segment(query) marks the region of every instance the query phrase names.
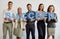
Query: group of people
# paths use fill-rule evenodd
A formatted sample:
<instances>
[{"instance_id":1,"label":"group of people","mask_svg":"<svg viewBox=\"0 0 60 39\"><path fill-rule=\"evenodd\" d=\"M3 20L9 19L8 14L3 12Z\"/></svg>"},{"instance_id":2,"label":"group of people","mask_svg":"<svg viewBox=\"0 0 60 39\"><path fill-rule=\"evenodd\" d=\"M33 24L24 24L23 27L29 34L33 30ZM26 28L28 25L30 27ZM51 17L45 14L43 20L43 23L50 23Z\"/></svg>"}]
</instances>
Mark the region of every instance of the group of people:
<instances>
[{"instance_id":1,"label":"group of people","mask_svg":"<svg viewBox=\"0 0 60 39\"><path fill-rule=\"evenodd\" d=\"M13 33L14 33L15 36L16 36L16 39L21 39L21 37L22 35L21 34L22 34L22 30L25 30L25 28L21 29L21 21L24 23L24 22L26 22L26 39L30 39L29 35L30 36L30 31L32 36L32 39L35 39L35 21L37 21L38 39L45 39L45 36L46 35L45 32L46 32L46 24L45 23L47 23L47 39L49 39L50 36L52 35L52 39L55 39L55 26L57 26L55 24L57 22L57 16L56 13L54 13L55 9L54 5L49 5L49 7L48 7L47 12L44 11L44 4L43 3L39 4L38 11L34 11L32 10L32 5L31 4L27 4L27 10L28 10L25 15L23 16L26 17L25 20L23 19L21 20L22 8L20 7L17 10L17 14L15 15L12 9L12 4L14 3L11 1L8 2L8 8L4 10L4 13L3 16L4 16L4 23L3 23L3 39L6 39L6 35L7 35L7 29L9 33L9 39L12 39L12 35L13 35ZM16 24L14 25L14 32L13 32L13 21ZM31 14L30 13L31 13ZM38 14L37 14L38 13ZM29 14L30 14L30 15Z\"/></svg>"}]
</instances>

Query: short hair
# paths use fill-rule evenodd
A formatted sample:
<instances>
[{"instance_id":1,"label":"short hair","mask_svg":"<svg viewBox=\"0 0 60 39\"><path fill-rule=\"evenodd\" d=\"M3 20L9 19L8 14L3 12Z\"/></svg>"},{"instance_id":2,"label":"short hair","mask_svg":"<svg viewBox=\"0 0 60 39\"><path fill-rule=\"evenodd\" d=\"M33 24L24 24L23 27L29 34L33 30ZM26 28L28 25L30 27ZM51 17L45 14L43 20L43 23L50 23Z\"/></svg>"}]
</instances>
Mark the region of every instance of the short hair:
<instances>
[{"instance_id":1,"label":"short hair","mask_svg":"<svg viewBox=\"0 0 60 39\"><path fill-rule=\"evenodd\" d=\"M27 8L29 5L32 6L31 4L27 4Z\"/></svg>"},{"instance_id":2,"label":"short hair","mask_svg":"<svg viewBox=\"0 0 60 39\"><path fill-rule=\"evenodd\" d=\"M14 4L12 3L14 2L10 1L7 3L11 3Z\"/></svg>"},{"instance_id":3,"label":"short hair","mask_svg":"<svg viewBox=\"0 0 60 39\"><path fill-rule=\"evenodd\" d=\"M23 9L20 7L18 7L18 9Z\"/></svg>"},{"instance_id":4,"label":"short hair","mask_svg":"<svg viewBox=\"0 0 60 39\"><path fill-rule=\"evenodd\" d=\"M47 8L47 12L51 12L49 11L50 7L53 7L53 11L54 13L55 9L54 5L49 5L48 10Z\"/></svg>"}]
</instances>

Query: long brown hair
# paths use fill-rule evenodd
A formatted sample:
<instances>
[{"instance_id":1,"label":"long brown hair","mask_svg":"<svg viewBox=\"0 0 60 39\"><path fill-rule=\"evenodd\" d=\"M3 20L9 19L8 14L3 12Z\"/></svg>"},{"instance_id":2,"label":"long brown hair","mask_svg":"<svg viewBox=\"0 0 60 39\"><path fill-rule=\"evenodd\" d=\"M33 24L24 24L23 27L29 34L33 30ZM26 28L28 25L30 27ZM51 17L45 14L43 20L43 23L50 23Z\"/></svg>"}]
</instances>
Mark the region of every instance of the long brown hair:
<instances>
[{"instance_id":1,"label":"long brown hair","mask_svg":"<svg viewBox=\"0 0 60 39\"><path fill-rule=\"evenodd\" d=\"M42 3L40 5L39 3L38 12L40 10L40 6L45 4ZM44 8L41 10L44 11Z\"/></svg>"},{"instance_id":2,"label":"long brown hair","mask_svg":"<svg viewBox=\"0 0 60 39\"><path fill-rule=\"evenodd\" d=\"M54 5L49 5L48 10L47 8L47 12L51 12L49 11L50 7L53 7L53 11L54 13L55 9Z\"/></svg>"}]
</instances>

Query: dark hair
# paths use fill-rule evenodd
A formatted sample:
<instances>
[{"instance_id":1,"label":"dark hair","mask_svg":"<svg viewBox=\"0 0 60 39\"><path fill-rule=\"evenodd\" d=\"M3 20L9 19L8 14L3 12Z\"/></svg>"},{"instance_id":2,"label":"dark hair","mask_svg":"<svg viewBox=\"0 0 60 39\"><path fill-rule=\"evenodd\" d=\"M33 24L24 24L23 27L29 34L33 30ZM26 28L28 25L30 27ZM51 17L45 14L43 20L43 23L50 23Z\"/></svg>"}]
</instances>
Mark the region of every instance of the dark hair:
<instances>
[{"instance_id":1,"label":"dark hair","mask_svg":"<svg viewBox=\"0 0 60 39\"><path fill-rule=\"evenodd\" d=\"M29 5L32 6L31 4L27 4L27 8Z\"/></svg>"},{"instance_id":2,"label":"dark hair","mask_svg":"<svg viewBox=\"0 0 60 39\"><path fill-rule=\"evenodd\" d=\"M54 5L49 5L48 10L47 8L47 12L51 12L49 11L50 7L53 7L53 11L54 13L55 9Z\"/></svg>"},{"instance_id":3,"label":"dark hair","mask_svg":"<svg viewBox=\"0 0 60 39\"><path fill-rule=\"evenodd\" d=\"M40 10L40 6L45 4L42 3L40 5L39 3L38 12ZM41 10L44 11L44 8Z\"/></svg>"},{"instance_id":4,"label":"dark hair","mask_svg":"<svg viewBox=\"0 0 60 39\"><path fill-rule=\"evenodd\" d=\"M14 2L10 1L7 3L11 3L14 4L12 3Z\"/></svg>"},{"instance_id":5,"label":"dark hair","mask_svg":"<svg viewBox=\"0 0 60 39\"><path fill-rule=\"evenodd\" d=\"M19 7L18 6L18 10L23 8Z\"/></svg>"}]
</instances>

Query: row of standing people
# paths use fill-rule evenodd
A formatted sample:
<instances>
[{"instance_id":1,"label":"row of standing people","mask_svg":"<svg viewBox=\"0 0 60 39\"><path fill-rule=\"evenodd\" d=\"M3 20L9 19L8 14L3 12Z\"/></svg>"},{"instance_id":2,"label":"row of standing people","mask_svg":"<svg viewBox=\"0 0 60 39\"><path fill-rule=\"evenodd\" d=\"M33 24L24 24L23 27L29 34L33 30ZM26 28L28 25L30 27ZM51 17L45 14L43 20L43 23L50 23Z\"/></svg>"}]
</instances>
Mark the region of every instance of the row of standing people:
<instances>
[{"instance_id":1,"label":"row of standing people","mask_svg":"<svg viewBox=\"0 0 60 39\"><path fill-rule=\"evenodd\" d=\"M47 23L47 39L49 39L50 35L52 35L52 39L55 39L55 25L56 27L55 23L57 22L57 18L56 13L54 13L55 10L54 5L50 5L47 10L47 12L44 11L44 4L39 4L38 11L37 10L38 15L36 16L35 17L36 14L35 13L37 12L33 11L32 10L32 5L31 4L27 4L27 9L28 11L25 16L26 16L26 20L22 20L22 22L26 22L26 39L30 39L29 36L31 31L32 39L35 39L35 22L37 19L37 25L38 35L38 39L45 39L45 34L46 36L45 31L46 33L46 27L45 23ZM11 22L14 22L15 23L14 28L14 34L16 37L16 39L21 39L21 31L22 33L21 24L21 18L22 8L19 7L17 10L17 14L16 17L13 13L12 6L13 2L11 1L9 1L8 4L8 9L4 10L4 17L3 30L3 39L6 39L7 31L8 29L9 33L9 38L12 39L12 35L13 29L12 31L13 27L13 23ZM32 19L31 17L29 20L28 15L29 17L28 13L33 13L34 14ZM39 14L39 19L38 17ZM7 14L8 13L10 14ZM6 15L7 15L7 16L6 17ZM23 30L24 30L24 29L23 28Z\"/></svg>"}]
</instances>

